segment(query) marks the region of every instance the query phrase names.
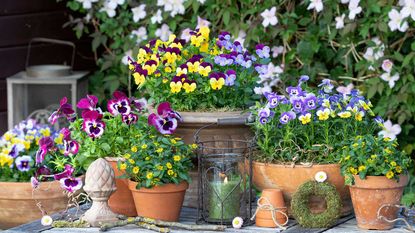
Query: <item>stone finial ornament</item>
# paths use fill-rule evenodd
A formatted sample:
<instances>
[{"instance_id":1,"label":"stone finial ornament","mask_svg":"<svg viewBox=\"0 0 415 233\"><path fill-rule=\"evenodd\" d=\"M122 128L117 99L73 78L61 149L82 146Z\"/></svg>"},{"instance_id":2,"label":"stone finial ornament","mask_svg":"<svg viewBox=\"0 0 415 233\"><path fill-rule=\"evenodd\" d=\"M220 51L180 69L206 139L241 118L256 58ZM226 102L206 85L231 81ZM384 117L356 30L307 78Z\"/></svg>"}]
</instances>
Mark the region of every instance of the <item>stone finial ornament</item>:
<instances>
[{"instance_id":1,"label":"stone finial ornament","mask_svg":"<svg viewBox=\"0 0 415 233\"><path fill-rule=\"evenodd\" d=\"M91 164L87 170L85 178L85 184L84 189L85 191L93 201L91 208L86 212L82 219L88 222L91 226L96 227L100 226L101 224L110 222L117 221L117 215L111 211L108 205L108 200L112 193L116 191L114 171L105 159L99 158Z\"/></svg>"}]
</instances>

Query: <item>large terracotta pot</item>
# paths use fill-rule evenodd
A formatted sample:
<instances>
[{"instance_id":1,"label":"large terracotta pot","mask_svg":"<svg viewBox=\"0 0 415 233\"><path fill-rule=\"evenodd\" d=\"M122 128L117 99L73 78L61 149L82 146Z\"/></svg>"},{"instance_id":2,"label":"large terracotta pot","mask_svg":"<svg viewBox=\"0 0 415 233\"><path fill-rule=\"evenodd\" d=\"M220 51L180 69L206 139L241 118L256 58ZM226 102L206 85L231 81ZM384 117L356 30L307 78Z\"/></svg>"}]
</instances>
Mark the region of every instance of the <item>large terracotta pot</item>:
<instances>
[{"instance_id":1,"label":"large terracotta pot","mask_svg":"<svg viewBox=\"0 0 415 233\"><path fill-rule=\"evenodd\" d=\"M365 229L378 230L383 230L392 229L395 223L389 223L383 220L377 218L377 212L382 205L398 205L400 202L404 188L408 183L408 176L401 175L399 181L389 179L384 176L368 176L363 180L356 176L354 176L355 180L355 184L350 187L350 191L358 227ZM396 219L399 208L393 207L386 207L381 210L380 215L390 220Z\"/></svg>"},{"instance_id":2,"label":"large terracotta pot","mask_svg":"<svg viewBox=\"0 0 415 233\"><path fill-rule=\"evenodd\" d=\"M182 182L179 184L166 184L161 186L157 186L149 189L145 188L136 189L137 182L129 181L129 188L132 192L133 197L138 216L146 217L160 220L169 221L178 221L186 190L189 186L187 182Z\"/></svg>"},{"instance_id":3,"label":"large terracotta pot","mask_svg":"<svg viewBox=\"0 0 415 233\"><path fill-rule=\"evenodd\" d=\"M124 172L119 170L117 166L117 162L122 158L110 157L106 157L106 159L114 170L115 178L117 189L110 197L108 202L109 206L113 212L124 215L129 216L137 216L136 210L134 205L134 201L130 190L128 187L128 178L116 178L125 174Z\"/></svg>"},{"instance_id":4,"label":"large terracotta pot","mask_svg":"<svg viewBox=\"0 0 415 233\"><path fill-rule=\"evenodd\" d=\"M274 188L282 189L289 214L291 215L291 208L290 210L292 196L297 190L299 186L308 181L313 180L316 173L323 170L328 176L328 182L334 185L341 197L343 206L342 209L342 215L346 215L352 213L352 206L348 186L345 186L344 179L340 172L340 165L336 164L315 165L311 166L297 165L293 167L291 165L273 164L268 164L257 162L253 162L253 182L256 187L261 190L265 189ZM324 211L326 208L326 204L323 198L315 196L310 199L310 208L313 213L318 213Z\"/></svg>"},{"instance_id":5,"label":"large terracotta pot","mask_svg":"<svg viewBox=\"0 0 415 233\"><path fill-rule=\"evenodd\" d=\"M36 203L41 202L43 208L49 215L66 209L68 202L67 196L57 180L51 182L42 182L37 191L32 194L32 187L30 182L0 182L0 229L5 229L17 226L41 218L42 214Z\"/></svg>"},{"instance_id":6,"label":"large terracotta pot","mask_svg":"<svg viewBox=\"0 0 415 233\"><path fill-rule=\"evenodd\" d=\"M197 130L204 126L218 122L218 119L241 118L246 118L248 114L244 114L240 111L235 111L233 112L180 112L183 119L176 131L175 135L182 137L185 143L189 144L194 143L194 136ZM201 141L230 140L228 139L241 140L247 140L253 138L253 133L249 127L241 122L236 124L221 125L217 126L212 126L201 131L200 138ZM193 182L191 182L185 197L184 206L193 207L198 207L198 176L197 167L189 173ZM236 143L231 147L240 147L240 143ZM220 141L217 146L221 146ZM228 145L221 145L227 147Z\"/></svg>"}]
</instances>

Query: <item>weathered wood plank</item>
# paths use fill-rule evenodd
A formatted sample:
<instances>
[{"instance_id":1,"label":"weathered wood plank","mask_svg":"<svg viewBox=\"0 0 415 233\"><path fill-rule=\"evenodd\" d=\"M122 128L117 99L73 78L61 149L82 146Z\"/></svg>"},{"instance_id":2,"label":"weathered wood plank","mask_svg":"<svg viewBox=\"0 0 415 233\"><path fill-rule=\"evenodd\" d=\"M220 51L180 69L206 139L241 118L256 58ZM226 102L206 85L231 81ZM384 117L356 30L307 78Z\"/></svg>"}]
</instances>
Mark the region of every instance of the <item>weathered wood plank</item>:
<instances>
[{"instance_id":1,"label":"weathered wood plank","mask_svg":"<svg viewBox=\"0 0 415 233\"><path fill-rule=\"evenodd\" d=\"M32 0L28 1L20 0L2 0L0 6L0 16L6 15L19 14L24 14L37 12L41 12L57 10L61 10L65 9L65 1L60 2L48 0Z\"/></svg>"},{"instance_id":2,"label":"weathered wood plank","mask_svg":"<svg viewBox=\"0 0 415 233\"><path fill-rule=\"evenodd\" d=\"M72 28L62 28L63 24L68 21L68 13L64 10L60 11L49 12L20 15L4 16L0 17L0 26L2 35L0 38L0 47L16 45L26 45L32 37L46 37L60 39L75 39L75 35L71 29Z\"/></svg>"},{"instance_id":3,"label":"weathered wood plank","mask_svg":"<svg viewBox=\"0 0 415 233\"><path fill-rule=\"evenodd\" d=\"M357 232L361 233L374 233L372 232L381 233L398 233L409 232L403 229L401 224L396 224L395 228L391 230L380 231L376 230L377 231L370 230L366 230L360 229L357 227L357 223L355 218L352 219L344 223L326 231L323 233L350 233L359 231Z\"/></svg>"},{"instance_id":4,"label":"weathered wood plank","mask_svg":"<svg viewBox=\"0 0 415 233\"><path fill-rule=\"evenodd\" d=\"M324 232L329 229L327 228L304 228L297 224L297 225L294 226L287 229L284 233L317 233ZM334 226L331 227L333 227L337 226L354 218L354 216L353 215L350 215L340 218Z\"/></svg>"}]
</instances>

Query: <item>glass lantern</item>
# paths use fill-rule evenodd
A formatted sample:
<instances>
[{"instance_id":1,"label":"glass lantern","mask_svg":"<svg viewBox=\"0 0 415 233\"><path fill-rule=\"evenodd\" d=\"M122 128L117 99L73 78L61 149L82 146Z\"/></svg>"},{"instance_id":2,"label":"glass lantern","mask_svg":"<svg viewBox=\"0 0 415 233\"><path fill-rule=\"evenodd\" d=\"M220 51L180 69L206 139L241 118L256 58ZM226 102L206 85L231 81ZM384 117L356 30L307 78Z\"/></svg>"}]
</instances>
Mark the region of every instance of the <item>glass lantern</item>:
<instances>
[{"instance_id":1,"label":"glass lantern","mask_svg":"<svg viewBox=\"0 0 415 233\"><path fill-rule=\"evenodd\" d=\"M250 174L252 174L252 160L251 156L253 145L252 141L231 140L199 141L196 133L196 142L198 145L198 166L199 174L198 207L199 222L211 223L225 225L232 225L232 220L236 217L241 217L247 226L250 222L250 218L252 215L252 178Z\"/></svg>"}]
</instances>

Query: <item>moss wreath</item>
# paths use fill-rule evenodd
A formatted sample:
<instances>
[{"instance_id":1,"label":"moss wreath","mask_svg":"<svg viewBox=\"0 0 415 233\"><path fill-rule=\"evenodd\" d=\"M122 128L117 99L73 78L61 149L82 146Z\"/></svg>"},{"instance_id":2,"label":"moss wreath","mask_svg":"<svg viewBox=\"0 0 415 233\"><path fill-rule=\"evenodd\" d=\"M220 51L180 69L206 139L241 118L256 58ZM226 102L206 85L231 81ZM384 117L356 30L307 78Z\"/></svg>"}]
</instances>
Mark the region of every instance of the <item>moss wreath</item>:
<instances>
[{"instance_id":1,"label":"moss wreath","mask_svg":"<svg viewBox=\"0 0 415 233\"><path fill-rule=\"evenodd\" d=\"M342 204L341 199L335 187L327 182L308 181L302 184L294 194L291 201L291 209L295 218L302 227L309 228L325 228L330 226L335 223L340 216ZM320 196L325 199L327 207L325 211L321 213L315 214L311 212L308 205L309 201L309 197L312 195Z\"/></svg>"}]
</instances>

